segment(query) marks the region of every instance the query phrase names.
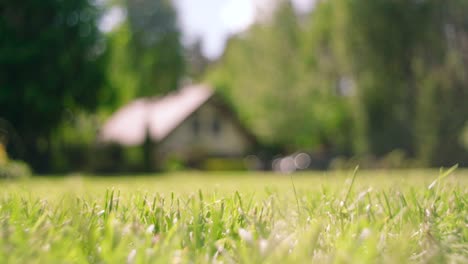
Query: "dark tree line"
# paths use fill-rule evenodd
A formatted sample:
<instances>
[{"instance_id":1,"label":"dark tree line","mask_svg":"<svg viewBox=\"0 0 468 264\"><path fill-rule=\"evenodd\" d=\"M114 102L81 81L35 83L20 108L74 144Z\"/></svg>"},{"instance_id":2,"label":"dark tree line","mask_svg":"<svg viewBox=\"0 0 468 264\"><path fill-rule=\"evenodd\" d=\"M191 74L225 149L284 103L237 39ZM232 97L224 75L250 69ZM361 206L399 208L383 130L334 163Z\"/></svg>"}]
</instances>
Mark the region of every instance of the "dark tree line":
<instances>
[{"instance_id":1,"label":"dark tree line","mask_svg":"<svg viewBox=\"0 0 468 264\"><path fill-rule=\"evenodd\" d=\"M97 29L96 21L99 14L97 8L88 0L61 1L53 0L31 1L1 1L0 7L0 117L14 127L22 142L23 149L22 153L12 153L28 161L40 171L48 167L48 152L50 140L50 132L60 124L66 114L78 108L92 110L105 99L105 75L103 71L106 66L105 49L104 43Z\"/></svg>"},{"instance_id":2,"label":"dark tree line","mask_svg":"<svg viewBox=\"0 0 468 264\"><path fill-rule=\"evenodd\" d=\"M218 84L233 101L240 113L263 139L288 145L292 149L317 148L321 146L330 146L338 152L363 157L370 156L381 158L396 150L400 150L417 165L436 166L467 162L468 155L465 136L468 126L468 2L461 0L452 1L430 0L424 1L402 0L329 0L317 2L310 14L298 14L292 11L290 1L278 1L277 9L269 19L258 23L240 37L232 39L218 67L211 72L208 78Z\"/></svg>"}]
</instances>

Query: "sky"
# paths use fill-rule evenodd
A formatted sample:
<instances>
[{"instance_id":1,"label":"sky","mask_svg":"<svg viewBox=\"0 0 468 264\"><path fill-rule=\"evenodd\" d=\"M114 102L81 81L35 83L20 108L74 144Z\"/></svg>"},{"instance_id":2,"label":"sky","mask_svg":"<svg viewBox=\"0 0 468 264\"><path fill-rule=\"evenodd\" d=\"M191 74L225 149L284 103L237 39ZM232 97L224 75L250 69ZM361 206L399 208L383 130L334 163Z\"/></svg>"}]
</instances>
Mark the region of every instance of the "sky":
<instances>
[{"instance_id":1,"label":"sky","mask_svg":"<svg viewBox=\"0 0 468 264\"><path fill-rule=\"evenodd\" d=\"M219 57L223 52L227 38L231 35L245 30L254 22L258 10L262 10L271 6L271 0L173 0L179 16L179 22L183 35L183 40L184 44L189 44L200 38L202 42L203 53L208 57L212 59ZM115 7L109 10L101 20L99 26L102 31L107 32L123 21L125 17L125 13L123 9ZM298 10L307 10L312 7L314 0L292 0Z\"/></svg>"}]
</instances>

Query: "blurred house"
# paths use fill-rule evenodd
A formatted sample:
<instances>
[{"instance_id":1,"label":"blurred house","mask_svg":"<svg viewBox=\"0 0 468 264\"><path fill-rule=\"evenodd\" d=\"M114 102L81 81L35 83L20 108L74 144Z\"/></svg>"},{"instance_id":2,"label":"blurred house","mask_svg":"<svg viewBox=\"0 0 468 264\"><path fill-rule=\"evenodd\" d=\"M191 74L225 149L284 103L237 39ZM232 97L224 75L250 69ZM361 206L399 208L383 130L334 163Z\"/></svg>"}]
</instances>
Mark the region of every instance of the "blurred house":
<instances>
[{"instance_id":1,"label":"blurred house","mask_svg":"<svg viewBox=\"0 0 468 264\"><path fill-rule=\"evenodd\" d=\"M210 87L203 85L196 85L186 87L160 98L144 98L135 100L114 113L105 123L100 132L99 138L102 143L114 143L124 147L144 146L150 144L149 158L153 169L168 161L175 160L189 166L198 167L206 160L215 158L219 160L236 159L240 160L253 149L256 144L256 139L241 123L232 110Z\"/></svg>"}]
</instances>

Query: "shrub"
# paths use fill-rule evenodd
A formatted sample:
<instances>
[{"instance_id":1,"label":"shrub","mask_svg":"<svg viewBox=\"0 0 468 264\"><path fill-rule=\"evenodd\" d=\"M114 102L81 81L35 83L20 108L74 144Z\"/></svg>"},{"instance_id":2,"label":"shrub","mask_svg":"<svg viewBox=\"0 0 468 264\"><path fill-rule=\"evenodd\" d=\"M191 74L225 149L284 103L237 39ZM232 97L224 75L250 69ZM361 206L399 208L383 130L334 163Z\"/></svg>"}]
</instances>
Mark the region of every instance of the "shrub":
<instances>
[{"instance_id":1,"label":"shrub","mask_svg":"<svg viewBox=\"0 0 468 264\"><path fill-rule=\"evenodd\" d=\"M379 165L378 163L379 168L392 169L398 169L407 168L409 167L411 162L410 161L407 157L405 152L402 150L397 149L392 151L387 154L381 159L379 161Z\"/></svg>"},{"instance_id":2,"label":"shrub","mask_svg":"<svg viewBox=\"0 0 468 264\"><path fill-rule=\"evenodd\" d=\"M243 158L208 158L202 162L201 167L202 170L215 171L228 171L232 170L239 171L245 170L247 169Z\"/></svg>"},{"instance_id":3,"label":"shrub","mask_svg":"<svg viewBox=\"0 0 468 264\"><path fill-rule=\"evenodd\" d=\"M28 164L22 161L20 161L10 160L5 163L0 165L0 179L20 179L29 177L32 175L32 171Z\"/></svg>"},{"instance_id":4,"label":"shrub","mask_svg":"<svg viewBox=\"0 0 468 264\"><path fill-rule=\"evenodd\" d=\"M351 158L343 157L337 157L332 160L329 167L330 169L339 170L351 170L358 165L363 169L398 169L409 168L417 166L414 160L409 159L405 152L402 150L396 149L379 158L370 155L350 157Z\"/></svg>"},{"instance_id":5,"label":"shrub","mask_svg":"<svg viewBox=\"0 0 468 264\"><path fill-rule=\"evenodd\" d=\"M163 171L178 171L186 169L186 165L185 165L184 161L176 156L172 156L168 158L163 162L162 167Z\"/></svg>"}]
</instances>

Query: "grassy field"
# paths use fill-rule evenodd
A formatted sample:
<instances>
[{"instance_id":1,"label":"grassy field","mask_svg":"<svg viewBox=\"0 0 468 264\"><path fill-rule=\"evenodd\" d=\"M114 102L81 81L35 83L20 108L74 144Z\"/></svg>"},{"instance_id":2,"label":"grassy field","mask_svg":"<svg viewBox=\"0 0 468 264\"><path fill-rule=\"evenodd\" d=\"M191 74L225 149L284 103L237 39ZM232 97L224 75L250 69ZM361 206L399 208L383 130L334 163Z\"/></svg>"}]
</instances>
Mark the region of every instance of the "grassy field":
<instances>
[{"instance_id":1,"label":"grassy field","mask_svg":"<svg viewBox=\"0 0 468 264\"><path fill-rule=\"evenodd\" d=\"M210 173L190 172L151 176L129 176L117 178L72 175L65 178L42 177L18 182L0 182L0 263L265 263L468 263L468 171L403 170L399 171L371 171L312 173L285 175L254 173Z\"/></svg>"}]
</instances>

